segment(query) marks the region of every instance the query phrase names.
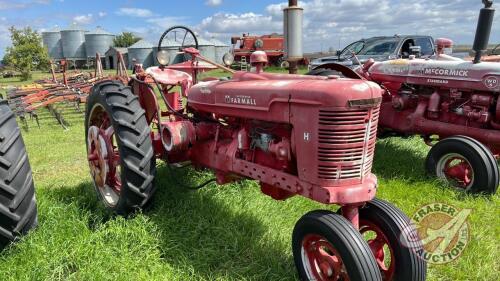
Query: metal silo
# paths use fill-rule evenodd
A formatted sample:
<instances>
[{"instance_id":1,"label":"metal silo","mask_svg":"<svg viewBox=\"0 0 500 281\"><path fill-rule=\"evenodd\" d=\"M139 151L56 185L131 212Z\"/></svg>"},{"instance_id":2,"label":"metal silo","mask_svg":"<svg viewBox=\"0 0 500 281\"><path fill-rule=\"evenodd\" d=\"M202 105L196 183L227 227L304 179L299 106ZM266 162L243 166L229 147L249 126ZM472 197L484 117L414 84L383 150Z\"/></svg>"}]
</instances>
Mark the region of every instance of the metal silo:
<instances>
[{"instance_id":1,"label":"metal silo","mask_svg":"<svg viewBox=\"0 0 500 281\"><path fill-rule=\"evenodd\" d=\"M215 62L220 63L218 64L223 64L223 56L230 51L230 46L218 40L214 39L211 41L213 41L215 48Z\"/></svg>"},{"instance_id":2,"label":"metal silo","mask_svg":"<svg viewBox=\"0 0 500 281\"><path fill-rule=\"evenodd\" d=\"M179 49L182 45L178 42L165 38L163 42L162 43L162 47L169 53L170 57L170 65L173 64L180 62L175 60L180 50ZM158 47L156 45L153 49L153 55L154 65L159 65L158 60L157 62L156 56L158 51Z\"/></svg>"},{"instance_id":3,"label":"metal silo","mask_svg":"<svg viewBox=\"0 0 500 281\"><path fill-rule=\"evenodd\" d=\"M86 59L85 42L85 31L73 24L66 29L61 30L61 38L63 54L64 58L71 59Z\"/></svg>"},{"instance_id":4,"label":"metal silo","mask_svg":"<svg viewBox=\"0 0 500 281\"><path fill-rule=\"evenodd\" d=\"M144 40L141 40L136 43L128 48L129 68L134 68L134 59L136 64L142 64L144 69L153 66L153 48L154 46L150 43Z\"/></svg>"},{"instance_id":5,"label":"metal silo","mask_svg":"<svg viewBox=\"0 0 500 281\"><path fill-rule=\"evenodd\" d=\"M48 48L48 53L51 59L59 59L63 58L62 44L61 41L61 34L59 30L57 29L53 29L55 30L44 32L42 32L42 39L44 47Z\"/></svg>"},{"instance_id":6,"label":"metal silo","mask_svg":"<svg viewBox=\"0 0 500 281\"><path fill-rule=\"evenodd\" d=\"M87 57L95 57L98 52L102 58L112 45L113 47L113 41L115 37L114 35L106 31L100 27L97 27L96 29L85 34L85 45L86 53Z\"/></svg>"},{"instance_id":7,"label":"metal silo","mask_svg":"<svg viewBox=\"0 0 500 281\"><path fill-rule=\"evenodd\" d=\"M213 61L215 60L215 55L216 57L215 51L215 47L214 43L208 40L207 40L200 37L196 38L198 39L199 50L202 56Z\"/></svg>"}]
</instances>

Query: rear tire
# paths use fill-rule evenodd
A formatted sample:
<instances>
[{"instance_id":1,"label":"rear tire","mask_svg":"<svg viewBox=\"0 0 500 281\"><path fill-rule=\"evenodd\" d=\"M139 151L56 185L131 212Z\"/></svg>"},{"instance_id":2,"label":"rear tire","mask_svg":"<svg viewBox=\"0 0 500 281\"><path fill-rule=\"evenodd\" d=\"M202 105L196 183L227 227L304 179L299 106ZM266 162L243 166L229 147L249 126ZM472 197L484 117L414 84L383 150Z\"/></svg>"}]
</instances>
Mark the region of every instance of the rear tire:
<instances>
[{"instance_id":1,"label":"rear tire","mask_svg":"<svg viewBox=\"0 0 500 281\"><path fill-rule=\"evenodd\" d=\"M137 96L133 94L130 88L117 81L105 81L94 86L88 99L85 124L87 140L89 136L89 127L99 125L99 119L94 117L94 110L100 108L103 114L107 115L110 121L120 159L119 160L121 171L116 177L120 179L120 189L111 202L103 191L102 184L94 177L94 186L99 197L109 209L120 215L126 215L144 207L151 199L155 193L154 179L156 171L154 152L150 135L151 129L146 120L144 111L141 107ZM87 141L87 152L89 152L89 142Z\"/></svg>"},{"instance_id":2,"label":"rear tire","mask_svg":"<svg viewBox=\"0 0 500 281\"><path fill-rule=\"evenodd\" d=\"M294 229L292 239L292 244L294 260L301 280L315 280L319 281L328 280L339 280L334 277L345 279L347 276L350 280L369 281L381 281L381 275L373 255L368 245L358 231L343 217L337 214L327 211L312 211L303 216L297 223ZM328 275L330 272L332 276Z\"/></svg>"},{"instance_id":3,"label":"rear tire","mask_svg":"<svg viewBox=\"0 0 500 281\"><path fill-rule=\"evenodd\" d=\"M472 138L464 136L454 136L443 140L434 145L428 154L425 163L426 170L430 175L434 175L447 181L458 190L473 194L479 193L490 194L495 194L499 184L500 177L497 163L495 158L487 147L478 141ZM452 160L457 161L461 160L463 168L469 166L466 181L455 180L453 172L458 169L452 170L453 166Z\"/></svg>"},{"instance_id":4,"label":"rear tire","mask_svg":"<svg viewBox=\"0 0 500 281\"><path fill-rule=\"evenodd\" d=\"M34 185L30 166L27 154L21 134L14 115L10 109L6 101L0 101L0 250L26 233L37 226L38 222L37 213L37 208Z\"/></svg>"}]
</instances>

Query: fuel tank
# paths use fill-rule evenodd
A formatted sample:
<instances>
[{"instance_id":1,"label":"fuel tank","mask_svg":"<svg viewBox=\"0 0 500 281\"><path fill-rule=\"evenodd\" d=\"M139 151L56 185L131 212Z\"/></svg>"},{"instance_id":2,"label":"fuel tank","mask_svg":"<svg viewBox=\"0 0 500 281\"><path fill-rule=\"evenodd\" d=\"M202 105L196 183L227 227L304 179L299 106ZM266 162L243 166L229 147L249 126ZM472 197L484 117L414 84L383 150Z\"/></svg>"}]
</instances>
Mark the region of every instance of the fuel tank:
<instances>
[{"instance_id":1,"label":"fuel tank","mask_svg":"<svg viewBox=\"0 0 500 281\"><path fill-rule=\"evenodd\" d=\"M217 81L201 82L191 88L188 93L188 107L198 111L214 113L227 116L255 119L266 121L289 123L291 107L300 106L314 108L324 107L344 109L351 107L372 107L379 102L381 95L381 88L375 83L367 81L341 78L333 76L325 77L298 75L290 75L263 73L237 72L230 81Z\"/></svg>"},{"instance_id":2,"label":"fuel tank","mask_svg":"<svg viewBox=\"0 0 500 281\"><path fill-rule=\"evenodd\" d=\"M492 62L483 62L475 64L469 61L447 61L419 59L403 59L374 63L368 70L370 79L379 83L384 82L391 82L443 87L468 90L500 92L500 63Z\"/></svg>"}]
</instances>

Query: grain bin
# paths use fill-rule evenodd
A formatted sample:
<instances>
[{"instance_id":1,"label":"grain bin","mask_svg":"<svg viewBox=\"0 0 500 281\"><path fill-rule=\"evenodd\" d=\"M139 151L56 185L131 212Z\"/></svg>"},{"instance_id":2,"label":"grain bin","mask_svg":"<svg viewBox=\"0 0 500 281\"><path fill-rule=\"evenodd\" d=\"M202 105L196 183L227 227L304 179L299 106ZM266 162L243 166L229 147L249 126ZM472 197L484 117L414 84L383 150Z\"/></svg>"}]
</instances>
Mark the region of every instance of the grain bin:
<instances>
[{"instance_id":1,"label":"grain bin","mask_svg":"<svg viewBox=\"0 0 500 281\"><path fill-rule=\"evenodd\" d=\"M201 55L210 60L214 61L215 59L215 47L214 43L208 40L198 37L198 42L199 48L198 48L201 54Z\"/></svg>"},{"instance_id":2,"label":"grain bin","mask_svg":"<svg viewBox=\"0 0 500 281\"><path fill-rule=\"evenodd\" d=\"M68 27L67 29L61 30L61 38L63 54L63 57L69 59L86 59L85 42L85 31L74 24Z\"/></svg>"},{"instance_id":3,"label":"grain bin","mask_svg":"<svg viewBox=\"0 0 500 281\"><path fill-rule=\"evenodd\" d=\"M102 58L108 49L113 45L113 41L115 37L114 35L106 31L98 26L95 30L85 33L85 45L86 53L87 57L91 57L94 58L98 52Z\"/></svg>"},{"instance_id":4,"label":"grain bin","mask_svg":"<svg viewBox=\"0 0 500 281\"><path fill-rule=\"evenodd\" d=\"M129 68L133 69L134 65L134 59L136 64L142 64L144 69L149 68L147 67L153 66L153 48L154 46L150 43L144 40L141 40L136 43L128 48Z\"/></svg>"},{"instance_id":5,"label":"grain bin","mask_svg":"<svg viewBox=\"0 0 500 281\"><path fill-rule=\"evenodd\" d=\"M218 40L214 39L211 41L213 41L215 48L215 62L221 64L223 64L223 56L230 51L230 46Z\"/></svg>"},{"instance_id":6,"label":"grain bin","mask_svg":"<svg viewBox=\"0 0 500 281\"><path fill-rule=\"evenodd\" d=\"M52 59L59 59L63 58L63 53L62 49L61 36L60 30L57 28L50 31L42 32L42 39L44 47L46 47L48 51L49 57Z\"/></svg>"},{"instance_id":7,"label":"grain bin","mask_svg":"<svg viewBox=\"0 0 500 281\"><path fill-rule=\"evenodd\" d=\"M162 47L169 53L170 57L170 65L176 63L176 57L180 51L179 49L182 45L178 42L165 38L162 43ZM153 47L153 55L154 65L159 65L158 61L157 61L156 57L158 50L158 46Z\"/></svg>"}]
</instances>

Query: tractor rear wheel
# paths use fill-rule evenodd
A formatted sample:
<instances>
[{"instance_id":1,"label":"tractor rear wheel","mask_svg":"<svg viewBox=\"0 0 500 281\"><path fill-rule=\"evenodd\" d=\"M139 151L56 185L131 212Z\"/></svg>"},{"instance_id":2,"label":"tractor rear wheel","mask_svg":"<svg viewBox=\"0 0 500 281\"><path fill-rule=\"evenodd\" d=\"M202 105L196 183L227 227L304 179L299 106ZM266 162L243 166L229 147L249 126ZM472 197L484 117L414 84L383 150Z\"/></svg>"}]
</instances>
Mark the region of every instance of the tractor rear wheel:
<instances>
[{"instance_id":1,"label":"tractor rear wheel","mask_svg":"<svg viewBox=\"0 0 500 281\"><path fill-rule=\"evenodd\" d=\"M105 206L120 215L126 215L145 206L151 199L155 191L154 178L156 169L154 153L150 135L151 129L146 120L144 111L141 107L137 96L133 94L130 88L117 81L105 81L94 86L88 99L85 122L88 160L96 191Z\"/></svg>"},{"instance_id":2,"label":"tractor rear wheel","mask_svg":"<svg viewBox=\"0 0 500 281\"><path fill-rule=\"evenodd\" d=\"M406 281L424 281L426 278L427 263L417 254L423 250L423 246L420 240L410 236L416 232L409 219L403 212L388 202L376 198L371 201L366 203L359 211L359 231L367 241L374 255L382 275L383 280Z\"/></svg>"},{"instance_id":3,"label":"tractor rear wheel","mask_svg":"<svg viewBox=\"0 0 500 281\"><path fill-rule=\"evenodd\" d=\"M315 280L319 281L334 280L346 280L373 281L382 280L381 275L374 257L370 248L358 231L352 226L350 222L340 215L327 211L312 211L303 216L297 223L294 229L292 239L292 244L294 259L301 280Z\"/></svg>"},{"instance_id":4,"label":"tractor rear wheel","mask_svg":"<svg viewBox=\"0 0 500 281\"><path fill-rule=\"evenodd\" d=\"M425 164L428 173L446 181L452 186L458 190L473 194L477 193L494 194L498 188L500 177L497 163L495 158L487 147L478 141L472 138L464 136L455 136L439 141L429 152Z\"/></svg>"},{"instance_id":5,"label":"tractor rear wheel","mask_svg":"<svg viewBox=\"0 0 500 281\"><path fill-rule=\"evenodd\" d=\"M38 223L36 198L32 174L27 154L21 134L14 115L10 109L6 101L0 101L0 251L11 242L17 240L20 236L25 234L30 230L36 227Z\"/></svg>"}]
</instances>

